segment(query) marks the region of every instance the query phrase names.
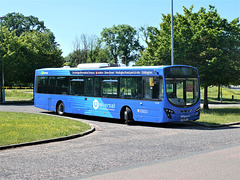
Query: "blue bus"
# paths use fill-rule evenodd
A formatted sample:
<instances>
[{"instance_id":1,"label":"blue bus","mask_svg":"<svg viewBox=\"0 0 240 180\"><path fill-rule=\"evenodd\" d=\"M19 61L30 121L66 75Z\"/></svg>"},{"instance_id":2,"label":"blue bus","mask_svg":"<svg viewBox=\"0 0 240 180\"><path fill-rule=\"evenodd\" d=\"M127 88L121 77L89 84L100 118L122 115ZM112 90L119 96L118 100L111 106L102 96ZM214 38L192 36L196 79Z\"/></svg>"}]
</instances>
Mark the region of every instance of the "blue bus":
<instances>
[{"instance_id":1,"label":"blue bus","mask_svg":"<svg viewBox=\"0 0 240 180\"><path fill-rule=\"evenodd\" d=\"M61 68L49 68L39 69L35 71L34 97L34 106L40 108L51 111L55 111L59 115L66 113L70 113L119 119L123 120L128 124L135 121L161 123L167 122L186 121L193 121L199 119L200 115L200 86L198 70L194 67L182 65L166 66L126 67L113 67L106 63L98 64L84 64L80 65L76 68L65 67Z\"/></svg>"}]
</instances>

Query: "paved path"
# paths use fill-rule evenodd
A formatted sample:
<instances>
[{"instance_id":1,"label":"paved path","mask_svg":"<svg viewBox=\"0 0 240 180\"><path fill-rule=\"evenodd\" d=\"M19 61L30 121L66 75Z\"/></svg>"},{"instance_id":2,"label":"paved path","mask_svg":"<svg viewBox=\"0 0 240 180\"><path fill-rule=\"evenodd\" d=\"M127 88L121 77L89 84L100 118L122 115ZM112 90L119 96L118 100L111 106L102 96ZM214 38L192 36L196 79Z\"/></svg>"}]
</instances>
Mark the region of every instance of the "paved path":
<instances>
[{"instance_id":1,"label":"paved path","mask_svg":"<svg viewBox=\"0 0 240 180\"><path fill-rule=\"evenodd\" d=\"M0 179L48 179L81 178L92 178L96 175L101 177L106 175L110 177L111 173L117 173L126 177L132 177L129 175L135 172L136 177L141 172L147 176L154 170L153 174L163 172L162 176L172 178L172 172L165 167L176 167L175 163L179 165L179 172L183 171L186 164L186 173L188 170L190 174L199 174L200 177L205 168L210 170L214 165L216 169L220 168L224 169L224 165L236 165L240 166L239 161L239 156L235 152L239 150L240 138L240 125L221 128L209 128L187 123L157 124L140 123L133 126L128 126L117 120L104 119L100 118L88 119L78 116L70 116L76 120L81 120L95 125L96 131L88 136L66 141L19 148L0 151ZM45 111L35 108L31 105L20 106L8 105L0 105L0 111L12 111L38 113L46 114ZM222 156L226 158L227 162L223 164L224 159L219 158L216 164L211 163L218 159L215 157ZM236 174L235 169L229 169L229 178L231 174ZM196 164L195 160L199 160L200 164ZM192 169L189 164L193 164ZM212 159L207 158L212 156Z\"/></svg>"},{"instance_id":2,"label":"paved path","mask_svg":"<svg viewBox=\"0 0 240 180\"><path fill-rule=\"evenodd\" d=\"M179 179L177 180L206 179L204 180L223 179L236 180L240 179L240 173L239 169L240 161L240 144L235 146L229 146L219 149L208 151L202 151L195 153L190 153L186 155L174 157L175 158L167 158L163 160L142 164L135 166L131 166L117 169L113 170L80 177L66 178L72 180L78 179L95 180L123 180L131 180L135 179L139 180L154 179L167 179L172 180Z\"/></svg>"}]
</instances>

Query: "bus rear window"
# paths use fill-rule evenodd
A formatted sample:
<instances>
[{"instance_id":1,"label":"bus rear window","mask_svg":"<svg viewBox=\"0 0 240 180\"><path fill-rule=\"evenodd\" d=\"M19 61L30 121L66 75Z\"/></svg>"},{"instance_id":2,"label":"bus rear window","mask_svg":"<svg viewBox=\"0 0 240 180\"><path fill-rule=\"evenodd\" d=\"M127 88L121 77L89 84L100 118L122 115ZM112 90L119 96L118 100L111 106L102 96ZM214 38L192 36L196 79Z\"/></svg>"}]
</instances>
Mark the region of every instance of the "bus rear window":
<instances>
[{"instance_id":1,"label":"bus rear window","mask_svg":"<svg viewBox=\"0 0 240 180\"><path fill-rule=\"evenodd\" d=\"M69 80L69 78L67 77L63 77L45 76L38 76L37 81L37 93L41 93L56 94L68 94Z\"/></svg>"},{"instance_id":2,"label":"bus rear window","mask_svg":"<svg viewBox=\"0 0 240 180\"><path fill-rule=\"evenodd\" d=\"M48 91L48 77L43 77L45 76L41 77L38 77L37 80L37 92L40 93L47 93Z\"/></svg>"}]
</instances>

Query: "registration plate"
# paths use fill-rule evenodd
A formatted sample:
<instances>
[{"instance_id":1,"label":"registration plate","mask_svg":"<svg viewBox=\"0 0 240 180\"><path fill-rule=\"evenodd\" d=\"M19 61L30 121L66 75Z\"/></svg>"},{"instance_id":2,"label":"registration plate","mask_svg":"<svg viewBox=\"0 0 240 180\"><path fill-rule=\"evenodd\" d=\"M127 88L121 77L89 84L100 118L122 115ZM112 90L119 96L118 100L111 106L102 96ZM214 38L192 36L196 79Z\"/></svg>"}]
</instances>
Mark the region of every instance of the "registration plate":
<instances>
[{"instance_id":1,"label":"registration plate","mask_svg":"<svg viewBox=\"0 0 240 180\"><path fill-rule=\"evenodd\" d=\"M181 115L181 117L180 121L188 121L190 117L190 115Z\"/></svg>"},{"instance_id":2,"label":"registration plate","mask_svg":"<svg viewBox=\"0 0 240 180\"><path fill-rule=\"evenodd\" d=\"M188 121L190 119L186 118L182 118L184 119L180 119L180 121Z\"/></svg>"}]
</instances>

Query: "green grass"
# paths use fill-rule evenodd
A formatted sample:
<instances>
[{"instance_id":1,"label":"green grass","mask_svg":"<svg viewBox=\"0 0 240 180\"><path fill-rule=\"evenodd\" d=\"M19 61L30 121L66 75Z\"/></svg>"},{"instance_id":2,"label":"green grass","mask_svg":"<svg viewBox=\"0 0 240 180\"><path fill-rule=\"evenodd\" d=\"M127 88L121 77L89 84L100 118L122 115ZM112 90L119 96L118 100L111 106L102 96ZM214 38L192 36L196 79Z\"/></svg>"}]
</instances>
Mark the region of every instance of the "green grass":
<instances>
[{"instance_id":1,"label":"green grass","mask_svg":"<svg viewBox=\"0 0 240 180\"><path fill-rule=\"evenodd\" d=\"M240 122L240 108L238 107L234 108L230 107L232 108L212 108L209 110L203 110L201 111L200 120L199 118L198 122L201 122L209 124L225 124L237 122Z\"/></svg>"},{"instance_id":2,"label":"green grass","mask_svg":"<svg viewBox=\"0 0 240 180\"><path fill-rule=\"evenodd\" d=\"M28 100L28 101L33 99L33 89L6 89L5 92L5 100L8 101L17 101Z\"/></svg>"},{"instance_id":3,"label":"green grass","mask_svg":"<svg viewBox=\"0 0 240 180\"><path fill-rule=\"evenodd\" d=\"M236 103L236 102L240 101L240 91L238 90L231 89L224 87L222 89L223 102L226 103ZM217 99L218 95L218 87L214 86L215 87L209 87L208 90L208 99L210 103L212 102L216 103L221 102ZM201 89L201 99L203 102L204 95L204 91L202 87ZM234 102L232 99L232 95L234 95Z\"/></svg>"},{"instance_id":4,"label":"green grass","mask_svg":"<svg viewBox=\"0 0 240 180\"><path fill-rule=\"evenodd\" d=\"M61 137L80 133L90 129L89 125L82 122L78 121L71 120L59 117L24 113L6 112L0 112L0 146L15 144L34 141L47 139Z\"/></svg>"}]
</instances>

